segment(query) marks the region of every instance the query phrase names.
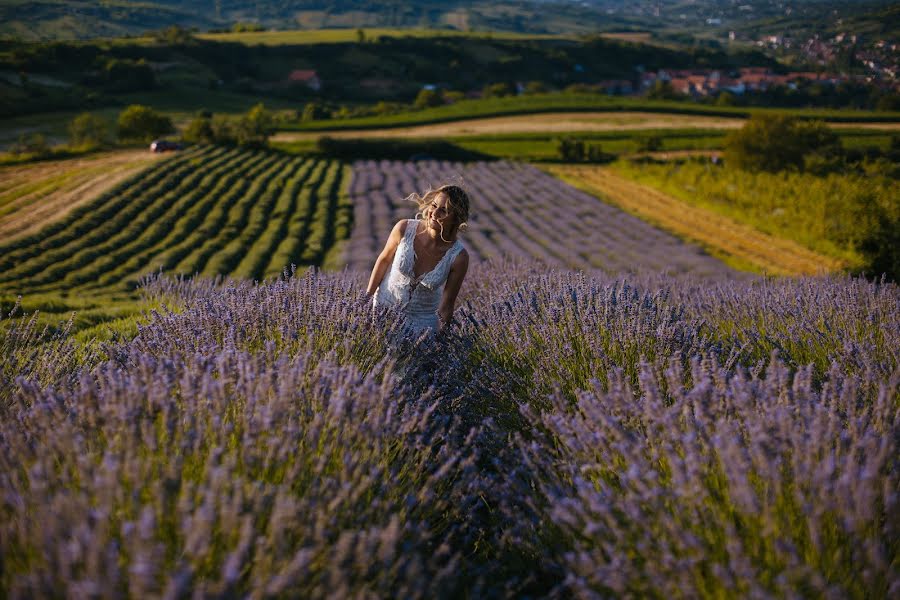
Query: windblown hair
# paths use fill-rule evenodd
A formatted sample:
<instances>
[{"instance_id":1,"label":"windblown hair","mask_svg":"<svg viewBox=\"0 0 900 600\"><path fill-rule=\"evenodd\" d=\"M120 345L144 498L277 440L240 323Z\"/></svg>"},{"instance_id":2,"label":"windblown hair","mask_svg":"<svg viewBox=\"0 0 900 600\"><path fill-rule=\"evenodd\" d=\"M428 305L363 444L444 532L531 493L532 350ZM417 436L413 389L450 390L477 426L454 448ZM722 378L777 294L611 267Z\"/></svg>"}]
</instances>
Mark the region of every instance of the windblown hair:
<instances>
[{"instance_id":1,"label":"windblown hair","mask_svg":"<svg viewBox=\"0 0 900 600\"><path fill-rule=\"evenodd\" d=\"M417 203L418 210L415 218L426 218L430 216L430 205L432 200L441 193L447 194L449 211L457 224L458 231L465 231L468 227L470 204L469 196L461 186L453 184L447 184L434 189L430 188L422 195L414 193L407 197L407 200ZM443 230L440 237L446 241L450 241L445 239Z\"/></svg>"}]
</instances>

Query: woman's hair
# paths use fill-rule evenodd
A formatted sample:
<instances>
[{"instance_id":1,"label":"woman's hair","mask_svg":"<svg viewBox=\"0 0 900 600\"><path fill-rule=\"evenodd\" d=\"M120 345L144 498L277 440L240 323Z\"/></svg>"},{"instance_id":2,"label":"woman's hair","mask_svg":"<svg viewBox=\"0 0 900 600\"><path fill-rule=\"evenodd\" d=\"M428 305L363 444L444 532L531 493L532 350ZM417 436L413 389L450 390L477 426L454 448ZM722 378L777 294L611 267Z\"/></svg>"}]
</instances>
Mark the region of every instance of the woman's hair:
<instances>
[{"instance_id":1,"label":"woman's hair","mask_svg":"<svg viewBox=\"0 0 900 600\"><path fill-rule=\"evenodd\" d=\"M445 193L448 198L449 211L458 225L457 230L464 231L468 226L470 203L469 196L461 186L454 184L447 184L434 189L430 188L422 195L414 193L407 197L407 200L415 202L418 206L417 218L430 215L430 203L438 194ZM441 238L445 239L441 231Z\"/></svg>"}]
</instances>

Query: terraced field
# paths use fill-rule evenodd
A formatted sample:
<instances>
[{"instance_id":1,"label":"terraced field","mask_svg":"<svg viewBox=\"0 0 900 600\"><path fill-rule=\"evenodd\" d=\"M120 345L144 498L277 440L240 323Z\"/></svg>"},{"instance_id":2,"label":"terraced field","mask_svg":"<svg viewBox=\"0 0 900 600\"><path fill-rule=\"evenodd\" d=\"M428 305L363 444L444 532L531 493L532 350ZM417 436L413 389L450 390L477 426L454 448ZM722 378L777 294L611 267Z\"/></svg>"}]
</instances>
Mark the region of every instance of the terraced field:
<instances>
[{"instance_id":1,"label":"terraced field","mask_svg":"<svg viewBox=\"0 0 900 600\"><path fill-rule=\"evenodd\" d=\"M224 274L254 279L276 276L290 265L322 265L340 240L348 236L351 214L347 198L341 193L346 169L341 163L286 155L269 151L200 147L162 161L114 186L95 200L70 212L68 216L36 233L0 243L0 292L38 294L59 291L84 293L130 290L142 275L159 269L190 275L197 273L210 276Z\"/></svg>"},{"instance_id":2,"label":"terraced field","mask_svg":"<svg viewBox=\"0 0 900 600\"><path fill-rule=\"evenodd\" d=\"M551 265L588 270L596 269L611 272L661 270L709 275L724 275L733 273L722 262L704 253L699 247L686 243L646 222L569 185L527 164L512 162L453 163L440 161L398 162L359 161L354 163L350 194L354 210L354 227L344 257L350 268L369 269L396 220L413 216L416 206L403 200L408 195L445 182L462 181L471 194L472 210L469 229L464 235L465 243L474 262L501 255L530 257Z\"/></svg>"}]
</instances>

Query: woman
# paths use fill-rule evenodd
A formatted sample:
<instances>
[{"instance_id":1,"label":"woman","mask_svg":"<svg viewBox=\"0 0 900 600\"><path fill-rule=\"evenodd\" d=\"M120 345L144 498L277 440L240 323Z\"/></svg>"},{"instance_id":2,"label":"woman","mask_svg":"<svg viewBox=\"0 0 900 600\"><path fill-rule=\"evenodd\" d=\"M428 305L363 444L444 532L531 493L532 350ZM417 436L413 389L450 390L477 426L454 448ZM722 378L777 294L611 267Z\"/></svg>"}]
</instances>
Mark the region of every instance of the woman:
<instances>
[{"instance_id":1,"label":"woman","mask_svg":"<svg viewBox=\"0 0 900 600\"><path fill-rule=\"evenodd\" d=\"M376 260L367 288L367 295L374 296L373 304L384 306L399 305L403 312L406 326L415 334L443 329L452 319L455 302L468 267L469 255L456 235L468 225L469 197L458 185L444 185L421 196L414 194L409 197L419 205L420 219L407 219L399 221L394 227L383 250Z\"/></svg>"}]
</instances>

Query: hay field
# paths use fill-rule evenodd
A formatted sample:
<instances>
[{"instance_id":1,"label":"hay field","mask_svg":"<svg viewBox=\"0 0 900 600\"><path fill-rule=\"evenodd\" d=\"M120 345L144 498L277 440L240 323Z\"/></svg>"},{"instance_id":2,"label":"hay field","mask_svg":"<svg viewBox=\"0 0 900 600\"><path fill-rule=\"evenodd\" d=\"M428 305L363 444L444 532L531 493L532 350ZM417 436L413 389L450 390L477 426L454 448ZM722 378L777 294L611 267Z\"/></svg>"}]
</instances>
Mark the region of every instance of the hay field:
<instances>
[{"instance_id":1,"label":"hay field","mask_svg":"<svg viewBox=\"0 0 900 600\"><path fill-rule=\"evenodd\" d=\"M122 150L111 152L106 152L75 159L66 159L0 167L0 239L7 240L31 233L64 217L73 209L88 203L160 158L145 150Z\"/></svg>"}]
</instances>

